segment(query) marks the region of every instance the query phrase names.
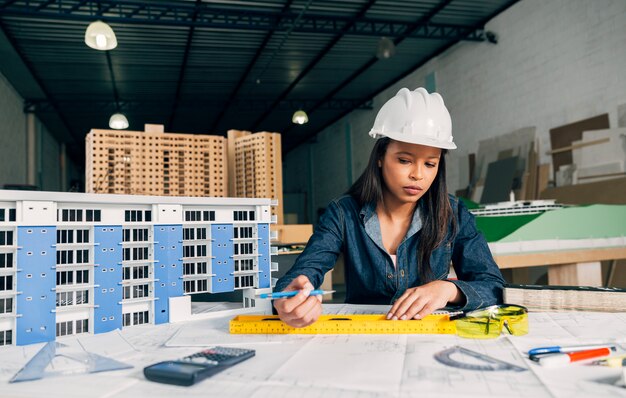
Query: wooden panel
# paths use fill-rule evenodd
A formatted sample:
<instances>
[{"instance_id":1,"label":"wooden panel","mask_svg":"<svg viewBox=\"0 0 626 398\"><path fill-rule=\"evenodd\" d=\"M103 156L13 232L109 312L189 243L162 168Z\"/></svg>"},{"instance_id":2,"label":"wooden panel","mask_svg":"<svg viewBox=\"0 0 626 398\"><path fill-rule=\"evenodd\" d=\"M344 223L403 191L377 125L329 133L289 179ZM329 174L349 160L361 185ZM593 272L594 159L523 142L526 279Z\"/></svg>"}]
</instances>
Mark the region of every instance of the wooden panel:
<instances>
[{"instance_id":1,"label":"wooden panel","mask_svg":"<svg viewBox=\"0 0 626 398\"><path fill-rule=\"evenodd\" d=\"M530 148L528 155L528 166L527 164L528 175L525 188L524 197L519 199L528 200L532 200L538 198L537 183L538 176L537 159L537 153L534 148Z\"/></svg>"},{"instance_id":2,"label":"wooden panel","mask_svg":"<svg viewBox=\"0 0 626 398\"><path fill-rule=\"evenodd\" d=\"M559 187L549 188L540 193L540 199L556 199L557 203L570 204L626 204L626 177L610 179L596 182Z\"/></svg>"},{"instance_id":3,"label":"wooden panel","mask_svg":"<svg viewBox=\"0 0 626 398\"><path fill-rule=\"evenodd\" d=\"M549 164L545 164L537 166L537 174L536 191L540 196L543 191L547 189L549 181L549 173L550 169Z\"/></svg>"},{"instance_id":4,"label":"wooden panel","mask_svg":"<svg viewBox=\"0 0 626 398\"><path fill-rule=\"evenodd\" d=\"M574 250L549 252L539 253L516 254L502 255L495 255L494 258L499 267L503 269L510 268L567 264L599 261L617 259L626 259L626 247L619 247L617 248L594 249Z\"/></svg>"},{"instance_id":5,"label":"wooden panel","mask_svg":"<svg viewBox=\"0 0 626 398\"><path fill-rule=\"evenodd\" d=\"M548 269L548 281L549 285L576 286L602 286L602 275L600 262L589 262L587 263L583 263L556 265L550 266Z\"/></svg>"},{"instance_id":6,"label":"wooden panel","mask_svg":"<svg viewBox=\"0 0 626 398\"><path fill-rule=\"evenodd\" d=\"M609 128L609 121L608 114L603 114L598 116L554 128L550 130L550 135L551 147L553 151L566 147L571 146L573 142L582 140L582 131L604 129ZM566 151L558 152L552 154L553 166L553 172L556 173L561 165L573 164L571 149Z\"/></svg>"}]
</instances>

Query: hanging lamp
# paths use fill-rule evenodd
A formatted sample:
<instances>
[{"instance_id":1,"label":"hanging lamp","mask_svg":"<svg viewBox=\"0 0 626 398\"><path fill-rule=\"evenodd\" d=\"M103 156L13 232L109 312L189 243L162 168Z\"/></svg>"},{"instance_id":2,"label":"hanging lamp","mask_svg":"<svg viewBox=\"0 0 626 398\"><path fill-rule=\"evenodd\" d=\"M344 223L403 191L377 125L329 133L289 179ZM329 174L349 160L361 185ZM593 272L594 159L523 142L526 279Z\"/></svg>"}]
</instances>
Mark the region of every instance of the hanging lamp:
<instances>
[{"instance_id":1,"label":"hanging lamp","mask_svg":"<svg viewBox=\"0 0 626 398\"><path fill-rule=\"evenodd\" d=\"M292 117L292 123L301 125L306 123L309 121L308 116L304 110L300 109L295 112L294 113Z\"/></svg>"},{"instance_id":2,"label":"hanging lamp","mask_svg":"<svg viewBox=\"0 0 626 398\"><path fill-rule=\"evenodd\" d=\"M85 33L85 44L94 49L104 51L111 50L117 47L117 40L112 28L107 24L101 21L95 21L89 25Z\"/></svg>"},{"instance_id":3,"label":"hanging lamp","mask_svg":"<svg viewBox=\"0 0 626 398\"><path fill-rule=\"evenodd\" d=\"M120 130L125 129L129 127L129 123L125 115L119 112L114 114L110 117L109 123L109 127L112 129Z\"/></svg>"}]
</instances>

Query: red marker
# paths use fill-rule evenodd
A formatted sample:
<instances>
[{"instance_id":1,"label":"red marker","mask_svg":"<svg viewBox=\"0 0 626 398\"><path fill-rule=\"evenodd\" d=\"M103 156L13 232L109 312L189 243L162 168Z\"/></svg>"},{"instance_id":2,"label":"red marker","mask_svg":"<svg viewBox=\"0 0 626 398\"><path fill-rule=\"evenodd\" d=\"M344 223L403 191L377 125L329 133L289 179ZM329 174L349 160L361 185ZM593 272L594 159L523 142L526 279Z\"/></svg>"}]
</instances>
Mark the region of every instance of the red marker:
<instances>
[{"instance_id":1,"label":"red marker","mask_svg":"<svg viewBox=\"0 0 626 398\"><path fill-rule=\"evenodd\" d=\"M574 352L564 353L549 355L542 357L538 359L539 364L546 367L555 367L560 366L574 362L582 361L592 359L597 359L610 356L611 354L611 349L607 347L589 350Z\"/></svg>"}]
</instances>

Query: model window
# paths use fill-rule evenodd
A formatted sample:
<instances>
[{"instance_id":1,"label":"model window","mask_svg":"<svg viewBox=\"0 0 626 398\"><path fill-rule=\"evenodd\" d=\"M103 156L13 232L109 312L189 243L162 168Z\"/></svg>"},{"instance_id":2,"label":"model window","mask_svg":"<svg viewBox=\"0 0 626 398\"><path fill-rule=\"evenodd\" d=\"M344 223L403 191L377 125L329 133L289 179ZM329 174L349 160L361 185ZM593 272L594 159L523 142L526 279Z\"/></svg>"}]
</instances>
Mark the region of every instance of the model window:
<instances>
[{"instance_id":1,"label":"model window","mask_svg":"<svg viewBox=\"0 0 626 398\"><path fill-rule=\"evenodd\" d=\"M16 209L10 209L0 208L0 222L9 221L16 221ZM7 214L7 209L8 211L8 220L6 216Z\"/></svg>"},{"instance_id":2,"label":"model window","mask_svg":"<svg viewBox=\"0 0 626 398\"><path fill-rule=\"evenodd\" d=\"M0 253L0 268L12 268L13 266L13 253Z\"/></svg>"},{"instance_id":3,"label":"model window","mask_svg":"<svg viewBox=\"0 0 626 398\"><path fill-rule=\"evenodd\" d=\"M84 211L86 212L86 221L89 222L100 222L101 220L101 210L90 210L92 209Z\"/></svg>"},{"instance_id":4,"label":"model window","mask_svg":"<svg viewBox=\"0 0 626 398\"><path fill-rule=\"evenodd\" d=\"M0 246L9 246L13 245L13 231L0 231Z\"/></svg>"},{"instance_id":5,"label":"model window","mask_svg":"<svg viewBox=\"0 0 626 398\"><path fill-rule=\"evenodd\" d=\"M143 212L140 210L126 210L125 213L125 221L128 222L142 222L143 220ZM148 211L146 211L147 215ZM150 220L145 220L148 221Z\"/></svg>"},{"instance_id":6,"label":"model window","mask_svg":"<svg viewBox=\"0 0 626 398\"><path fill-rule=\"evenodd\" d=\"M72 230L66 230L60 229L58 230L57 231L57 243L64 244L70 243L74 243L74 231Z\"/></svg>"},{"instance_id":7,"label":"model window","mask_svg":"<svg viewBox=\"0 0 626 398\"><path fill-rule=\"evenodd\" d=\"M13 290L13 276L11 275L7 275L5 276L0 276L0 291L6 291Z\"/></svg>"},{"instance_id":8,"label":"model window","mask_svg":"<svg viewBox=\"0 0 626 398\"><path fill-rule=\"evenodd\" d=\"M0 330L0 346L7 345L11 345L12 343L12 330Z\"/></svg>"},{"instance_id":9,"label":"model window","mask_svg":"<svg viewBox=\"0 0 626 398\"><path fill-rule=\"evenodd\" d=\"M76 242L79 243L88 243L89 241L89 230L85 229L86 230L76 230Z\"/></svg>"},{"instance_id":10,"label":"model window","mask_svg":"<svg viewBox=\"0 0 626 398\"><path fill-rule=\"evenodd\" d=\"M13 298L0 298L0 314L13 312Z\"/></svg>"},{"instance_id":11,"label":"model window","mask_svg":"<svg viewBox=\"0 0 626 398\"><path fill-rule=\"evenodd\" d=\"M82 222L83 220L83 210L81 209L62 209L61 212L61 220L65 222Z\"/></svg>"}]
</instances>

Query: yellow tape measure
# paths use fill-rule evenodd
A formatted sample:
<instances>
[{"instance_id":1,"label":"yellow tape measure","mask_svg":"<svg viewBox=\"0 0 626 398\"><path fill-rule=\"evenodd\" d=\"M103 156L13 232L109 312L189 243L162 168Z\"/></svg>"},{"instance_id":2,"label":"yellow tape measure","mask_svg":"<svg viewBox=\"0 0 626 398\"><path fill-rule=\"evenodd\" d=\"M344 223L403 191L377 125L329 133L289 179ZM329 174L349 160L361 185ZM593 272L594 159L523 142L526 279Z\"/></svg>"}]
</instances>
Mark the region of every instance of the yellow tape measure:
<instances>
[{"instance_id":1,"label":"yellow tape measure","mask_svg":"<svg viewBox=\"0 0 626 398\"><path fill-rule=\"evenodd\" d=\"M386 319L385 315L377 314L369 315L323 315L313 324L303 328L294 328L281 321L278 316L248 315L239 315L231 320L229 329L231 334L456 334L456 327L454 321L450 321L448 314L441 314L429 315L421 320L392 321Z\"/></svg>"}]
</instances>

